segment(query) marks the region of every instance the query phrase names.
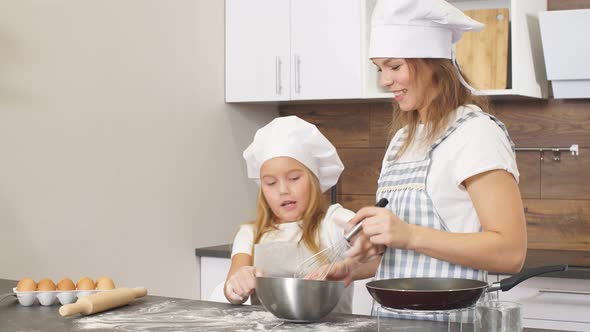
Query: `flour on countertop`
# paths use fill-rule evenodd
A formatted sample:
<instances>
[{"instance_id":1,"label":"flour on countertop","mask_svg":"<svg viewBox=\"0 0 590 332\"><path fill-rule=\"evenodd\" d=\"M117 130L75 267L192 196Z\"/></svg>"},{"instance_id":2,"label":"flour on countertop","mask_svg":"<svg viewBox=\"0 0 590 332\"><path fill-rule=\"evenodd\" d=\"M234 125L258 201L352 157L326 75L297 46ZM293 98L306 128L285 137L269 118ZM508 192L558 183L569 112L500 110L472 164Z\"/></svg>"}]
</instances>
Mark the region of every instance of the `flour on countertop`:
<instances>
[{"instance_id":1,"label":"flour on countertop","mask_svg":"<svg viewBox=\"0 0 590 332\"><path fill-rule=\"evenodd\" d=\"M128 331L144 331L148 330L167 331L237 331L241 332L254 331L356 331L360 328L367 327L375 323L365 318L349 318L345 321L330 321L307 324L291 323L285 322L259 307L241 306L234 308L192 308L188 309L182 305L185 301L181 300L167 300L142 307L133 312L126 312L114 310L107 312L79 318L75 322L80 329L91 330Z\"/></svg>"}]
</instances>

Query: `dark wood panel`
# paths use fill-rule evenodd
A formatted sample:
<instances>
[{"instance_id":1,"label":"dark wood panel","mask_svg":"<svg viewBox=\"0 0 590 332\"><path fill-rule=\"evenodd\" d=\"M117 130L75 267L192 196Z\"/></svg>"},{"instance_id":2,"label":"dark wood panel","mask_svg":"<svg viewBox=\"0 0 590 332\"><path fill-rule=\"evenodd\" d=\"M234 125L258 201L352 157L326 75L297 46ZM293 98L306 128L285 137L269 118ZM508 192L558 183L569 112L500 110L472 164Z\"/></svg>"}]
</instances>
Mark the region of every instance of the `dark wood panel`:
<instances>
[{"instance_id":1,"label":"dark wood panel","mask_svg":"<svg viewBox=\"0 0 590 332\"><path fill-rule=\"evenodd\" d=\"M527 222L528 244L528 248L543 249L568 250L579 250L590 251L590 200L548 200L525 200L524 203Z\"/></svg>"},{"instance_id":2,"label":"dark wood panel","mask_svg":"<svg viewBox=\"0 0 590 332\"><path fill-rule=\"evenodd\" d=\"M496 114L501 121L505 123L512 139L517 147L568 147L572 144L578 144L582 147L590 147L590 101L584 100L570 100L566 101L560 100L540 101L536 100L518 101L511 101L498 101L494 103L492 113Z\"/></svg>"},{"instance_id":3,"label":"dark wood panel","mask_svg":"<svg viewBox=\"0 0 590 332\"><path fill-rule=\"evenodd\" d=\"M540 198L541 179L540 168L541 164L539 152L531 151L517 151L516 156L518 168L520 175L519 188L521 193L521 197L526 198Z\"/></svg>"},{"instance_id":4,"label":"dark wood panel","mask_svg":"<svg viewBox=\"0 0 590 332\"><path fill-rule=\"evenodd\" d=\"M590 0L548 0L548 10L559 10L580 9L585 9L590 8Z\"/></svg>"},{"instance_id":5,"label":"dark wood panel","mask_svg":"<svg viewBox=\"0 0 590 332\"><path fill-rule=\"evenodd\" d=\"M555 250L533 249L529 249L527 252L527 256L525 262L525 267L535 267L543 265L550 265L567 264L571 266L590 266L590 251L569 251Z\"/></svg>"},{"instance_id":6,"label":"dark wood panel","mask_svg":"<svg viewBox=\"0 0 590 332\"><path fill-rule=\"evenodd\" d=\"M385 149L388 144L389 134L389 130L391 125L392 117L392 108L391 104L387 103L379 103L375 104L370 104L370 113L371 117L370 122L370 148L381 148Z\"/></svg>"},{"instance_id":7,"label":"dark wood panel","mask_svg":"<svg viewBox=\"0 0 590 332\"><path fill-rule=\"evenodd\" d=\"M582 147L590 147L590 114L590 101L584 100L505 100L493 102L491 112L506 124L512 139L518 147L566 147L572 144L578 144ZM280 115L296 115L314 124L338 147L369 147L374 148L386 146L391 118L391 104L383 102L368 104L322 104L312 105L306 104L281 106Z\"/></svg>"},{"instance_id":8,"label":"dark wood panel","mask_svg":"<svg viewBox=\"0 0 590 332\"><path fill-rule=\"evenodd\" d=\"M332 201L332 190L334 189L331 189L329 190L323 194L324 202L326 205L326 207L330 205Z\"/></svg>"},{"instance_id":9,"label":"dark wood panel","mask_svg":"<svg viewBox=\"0 0 590 332\"><path fill-rule=\"evenodd\" d=\"M362 207L375 205L376 201L376 195L375 194L371 195L338 195L338 203L339 203L346 208L356 212Z\"/></svg>"},{"instance_id":10,"label":"dark wood panel","mask_svg":"<svg viewBox=\"0 0 590 332\"><path fill-rule=\"evenodd\" d=\"M580 155L576 157L567 152L561 152L561 161L554 161L552 158L552 151L544 152L544 159L541 164L541 198L546 199L590 199L590 154L590 149L580 149Z\"/></svg>"},{"instance_id":11,"label":"dark wood panel","mask_svg":"<svg viewBox=\"0 0 590 332\"><path fill-rule=\"evenodd\" d=\"M511 100L507 101L494 101L491 106L491 113L497 116L501 121L505 123L513 140L518 147L563 147L578 144L583 147L590 146L590 135L586 134L590 131L590 101L584 100ZM391 106L388 102L371 104L370 141L370 147L386 147L391 117Z\"/></svg>"},{"instance_id":12,"label":"dark wood panel","mask_svg":"<svg viewBox=\"0 0 590 332\"><path fill-rule=\"evenodd\" d=\"M300 105L285 105L280 108L280 115L284 116L289 115L295 115L311 123L315 124L322 133L338 148L369 148L370 120L368 104L318 104L316 105L302 104Z\"/></svg>"},{"instance_id":13,"label":"dark wood panel","mask_svg":"<svg viewBox=\"0 0 590 332\"><path fill-rule=\"evenodd\" d=\"M375 195L377 187L377 182L380 172L383 155L386 150L379 148L375 149L343 149L339 150L340 156L344 164L345 169L340 179L337 192L341 195L346 194Z\"/></svg>"}]
</instances>

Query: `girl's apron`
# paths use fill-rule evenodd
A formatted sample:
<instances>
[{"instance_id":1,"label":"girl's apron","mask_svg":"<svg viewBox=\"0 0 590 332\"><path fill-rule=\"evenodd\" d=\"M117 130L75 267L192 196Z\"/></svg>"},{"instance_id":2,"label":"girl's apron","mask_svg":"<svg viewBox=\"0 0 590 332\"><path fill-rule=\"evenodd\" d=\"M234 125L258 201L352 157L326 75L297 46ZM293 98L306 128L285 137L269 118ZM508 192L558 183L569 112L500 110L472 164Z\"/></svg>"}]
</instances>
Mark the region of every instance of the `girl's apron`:
<instances>
[{"instance_id":1,"label":"girl's apron","mask_svg":"<svg viewBox=\"0 0 590 332\"><path fill-rule=\"evenodd\" d=\"M499 125L506 134L514 152L514 144L510 139L504 124L489 114L479 111L474 111L464 115L448 128L444 134L428 148L424 160L407 162L397 162L394 158L407 137L407 132L403 132L391 145L390 151L387 152L378 183L377 200L384 198L389 200L389 207L395 215L408 223L444 231L449 231L445 223L438 214L426 189L426 183L433 151L460 126L470 119L477 117L488 117ZM443 277L473 279L487 282L487 271L479 270L454 264L425 255L415 251L391 248L387 248L383 256L375 277L376 280L398 278L427 277ZM417 316L395 313L381 309L379 315L392 316L400 318L445 320L445 315ZM469 316L462 319L471 320L472 311ZM451 316L451 320L457 320L461 318ZM377 314L375 304L373 314Z\"/></svg>"}]
</instances>

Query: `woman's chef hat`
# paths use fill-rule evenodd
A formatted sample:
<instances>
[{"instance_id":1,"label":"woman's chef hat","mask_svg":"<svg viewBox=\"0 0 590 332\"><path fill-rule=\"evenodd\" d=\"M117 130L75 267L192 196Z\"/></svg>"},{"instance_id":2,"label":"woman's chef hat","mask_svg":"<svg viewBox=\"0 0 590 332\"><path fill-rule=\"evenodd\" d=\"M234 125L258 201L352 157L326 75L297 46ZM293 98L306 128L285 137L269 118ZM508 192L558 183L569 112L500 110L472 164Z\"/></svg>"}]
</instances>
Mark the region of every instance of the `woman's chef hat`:
<instances>
[{"instance_id":1,"label":"woman's chef hat","mask_svg":"<svg viewBox=\"0 0 590 332\"><path fill-rule=\"evenodd\" d=\"M256 132L253 142L244 151L243 156L247 163L248 177L260 184L260 168L264 162L275 157L285 156L298 160L312 171L319 180L322 192L326 191L336 184L344 168L335 148L325 136L313 125L295 116L278 117Z\"/></svg>"},{"instance_id":2,"label":"woman's chef hat","mask_svg":"<svg viewBox=\"0 0 590 332\"><path fill-rule=\"evenodd\" d=\"M455 7L443 0L378 0L372 15L369 58L453 58L453 46L462 36L465 31L482 31L484 25L470 18Z\"/></svg>"}]
</instances>

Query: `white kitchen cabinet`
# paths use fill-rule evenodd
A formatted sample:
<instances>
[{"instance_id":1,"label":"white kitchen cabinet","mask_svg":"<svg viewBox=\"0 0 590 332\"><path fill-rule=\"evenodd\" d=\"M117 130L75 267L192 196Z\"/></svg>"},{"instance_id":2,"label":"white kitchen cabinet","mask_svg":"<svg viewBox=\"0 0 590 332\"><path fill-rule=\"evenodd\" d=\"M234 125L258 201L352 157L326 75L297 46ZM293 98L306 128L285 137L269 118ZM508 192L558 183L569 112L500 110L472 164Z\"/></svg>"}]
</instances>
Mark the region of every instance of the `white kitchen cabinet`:
<instances>
[{"instance_id":1,"label":"white kitchen cabinet","mask_svg":"<svg viewBox=\"0 0 590 332\"><path fill-rule=\"evenodd\" d=\"M540 328L573 331L590 331L590 280L581 279L551 278L535 277L522 282L507 292L499 292L499 299L521 303L523 307L523 327ZM501 280L509 276L500 276Z\"/></svg>"},{"instance_id":2,"label":"white kitchen cabinet","mask_svg":"<svg viewBox=\"0 0 590 332\"><path fill-rule=\"evenodd\" d=\"M200 257L200 293L199 300L214 300L211 296L215 288L225 280L231 264L231 260L229 258L207 257ZM216 302L222 302L221 300Z\"/></svg>"},{"instance_id":3,"label":"white kitchen cabinet","mask_svg":"<svg viewBox=\"0 0 590 332\"><path fill-rule=\"evenodd\" d=\"M227 102L242 101L280 101L289 99L290 43L289 37L290 25L290 0L227 0L225 12L226 21L225 44L225 97Z\"/></svg>"},{"instance_id":4,"label":"white kitchen cabinet","mask_svg":"<svg viewBox=\"0 0 590 332\"><path fill-rule=\"evenodd\" d=\"M370 34L370 16L377 0L226 0L226 49L225 94L226 102L256 102L306 100L371 99L390 99L393 95L378 85L378 75L376 68L368 58L368 45ZM547 1L531 0L450 0L461 10L493 8L508 8L510 15L510 32L509 75L511 88L499 90L484 90L483 94L494 97L519 97L548 98L548 89L538 19L538 14L547 10Z\"/></svg>"},{"instance_id":5,"label":"white kitchen cabinet","mask_svg":"<svg viewBox=\"0 0 590 332\"><path fill-rule=\"evenodd\" d=\"M362 97L362 75L361 71L363 52L361 36L363 9L363 0L226 0L226 87L225 96L226 102L254 102L297 100L356 99Z\"/></svg>"}]
</instances>

